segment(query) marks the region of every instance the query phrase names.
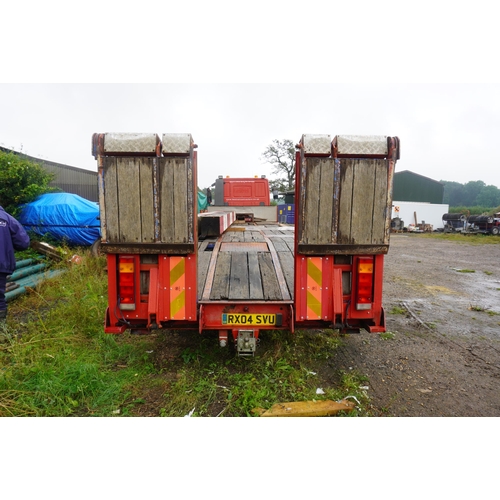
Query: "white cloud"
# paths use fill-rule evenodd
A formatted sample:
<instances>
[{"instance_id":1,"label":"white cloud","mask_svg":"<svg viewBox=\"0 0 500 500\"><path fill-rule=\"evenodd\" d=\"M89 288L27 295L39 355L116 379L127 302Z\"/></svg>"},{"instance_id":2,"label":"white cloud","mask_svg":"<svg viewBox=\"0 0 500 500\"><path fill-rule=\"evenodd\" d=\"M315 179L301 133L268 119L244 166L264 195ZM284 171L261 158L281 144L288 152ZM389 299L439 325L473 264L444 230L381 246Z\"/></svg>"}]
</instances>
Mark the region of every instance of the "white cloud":
<instances>
[{"instance_id":1,"label":"white cloud","mask_svg":"<svg viewBox=\"0 0 500 500\"><path fill-rule=\"evenodd\" d=\"M206 187L219 175L246 176L270 174L269 166L262 162L261 154L273 139L290 139L296 142L305 133L398 135L403 149L397 170L410 170L435 179L463 182L477 179L500 187L498 170L500 152L496 144L500 131L500 85L426 84L417 85L343 84L85 84L2 84L0 88L0 145L18 150L22 147L24 152L30 155L87 169L96 169L90 146L93 132L190 132L199 147L199 186Z\"/></svg>"}]
</instances>

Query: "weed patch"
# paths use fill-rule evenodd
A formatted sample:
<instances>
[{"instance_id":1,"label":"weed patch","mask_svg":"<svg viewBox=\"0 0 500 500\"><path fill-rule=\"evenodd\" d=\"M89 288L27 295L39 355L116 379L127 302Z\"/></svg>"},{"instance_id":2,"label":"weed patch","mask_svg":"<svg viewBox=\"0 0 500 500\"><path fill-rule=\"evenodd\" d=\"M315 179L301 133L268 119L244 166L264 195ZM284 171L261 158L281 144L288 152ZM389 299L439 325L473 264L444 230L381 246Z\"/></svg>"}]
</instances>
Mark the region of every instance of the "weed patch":
<instances>
[{"instance_id":1,"label":"weed patch","mask_svg":"<svg viewBox=\"0 0 500 500\"><path fill-rule=\"evenodd\" d=\"M249 358L236 357L232 351L219 348L214 337L198 337L198 345L192 345L192 340L180 333L172 339L171 351L177 349L167 360L160 360L164 365L155 367L165 375L165 389L158 415L165 416L251 416L256 408L268 409L276 403L320 399L338 400L347 396L352 389L348 382L349 378L336 377L335 382L321 373L312 370L311 366L326 363L341 343L341 336L332 329L291 333L280 331L262 332L257 356ZM364 401L358 382L354 394L360 401ZM166 339L159 337L158 341L164 349ZM144 393L145 388L136 387L136 394ZM322 388L322 394L317 394L317 388ZM359 407L357 414L365 411ZM186 348L184 341L190 345Z\"/></svg>"},{"instance_id":2,"label":"weed patch","mask_svg":"<svg viewBox=\"0 0 500 500\"><path fill-rule=\"evenodd\" d=\"M408 233L409 238L410 237L428 239L433 239L444 240L459 243L470 244L475 245L496 244L500 244L500 238L492 238L491 236L482 234L458 234L439 232L435 232L431 233L414 234Z\"/></svg>"},{"instance_id":3,"label":"weed patch","mask_svg":"<svg viewBox=\"0 0 500 500\"><path fill-rule=\"evenodd\" d=\"M379 334L380 338L381 338L385 340L391 340L395 338L395 334L392 332L383 332Z\"/></svg>"},{"instance_id":4,"label":"weed patch","mask_svg":"<svg viewBox=\"0 0 500 500\"><path fill-rule=\"evenodd\" d=\"M0 345L0 416L104 416L109 417L132 416L250 416L256 407L269 409L275 403L324 399L338 400L351 396L359 402L355 415L367 414L363 406L367 399L360 375L336 373L330 364L336 350L342 343L342 336L335 330L307 330L294 333L283 331L261 331L256 357L237 357L231 345L225 348L219 348L216 332L165 331L142 337L127 333L116 336L104 334L103 322L107 303L106 259L92 257L90 251L80 250L81 264L57 263L65 272L45 282L36 290L19 298L9 306L8 339Z\"/></svg>"},{"instance_id":5,"label":"weed patch","mask_svg":"<svg viewBox=\"0 0 500 500\"><path fill-rule=\"evenodd\" d=\"M483 306L475 304L471 304L469 307L469 310L479 312L486 312L487 310L487 308Z\"/></svg>"},{"instance_id":6,"label":"weed patch","mask_svg":"<svg viewBox=\"0 0 500 500\"><path fill-rule=\"evenodd\" d=\"M389 314L392 314L397 315L395 314L402 315L406 315L407 311L402 307L398 306L394 306L389 312Z\"/></svg>"},{"instance_id":7,"label":"weed patch","mask_svg":"<svg viewBox=\"0 0 500 500\"><path fill-rule=\"evenodd\" d=\"M45 282L34 292L20 298L9 306L8 330L10 341L0 344L0 416L83 416L87 415L108 416L128 398L127 386L137 373L147 373L152 366L143 356L144 348L141 342L127 343L119 342L114 337L104 334L102 321L106 306L106 290L105 259L95 259L86 253L81 264L73 267L63 263L58 267L65 267L65 273ZM117 371L117 364L126 367Z\"/></svg>"}]
</instances>

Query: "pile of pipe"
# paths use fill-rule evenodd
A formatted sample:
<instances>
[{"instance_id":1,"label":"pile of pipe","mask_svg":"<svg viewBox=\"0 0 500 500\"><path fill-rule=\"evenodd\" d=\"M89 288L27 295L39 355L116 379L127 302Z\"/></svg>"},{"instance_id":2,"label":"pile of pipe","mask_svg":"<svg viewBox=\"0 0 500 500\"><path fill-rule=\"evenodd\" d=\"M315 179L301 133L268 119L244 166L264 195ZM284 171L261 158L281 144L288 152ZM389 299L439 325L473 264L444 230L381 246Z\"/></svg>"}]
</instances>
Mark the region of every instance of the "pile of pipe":
<instances>
[{"instance_id":1,"label":"pile of pipe","mask_svg":"<svg viewBox=\"0 0 500 500\"><path fill-rule=\"evenodd\" d=\"M478 215L476 216L469 216L468 219L468 223L471 224L480 223L491 224L495 221L493 216L484 216Z\"/></svg>"},{"instance_id":2,"label":"pile of pipe","mask_svg":"<svg viewBox=\"0 0 500 500\"><path fill-rule=\"evenodd\" d=\"M49 278L54 277L63 272L60 270L46 270L48 264L34 259L24 259L16 262L16 268L12 275L8 276L5 297L7 302L9 302L21 295L27 292L28 289L33 289L40 283Z\"/></svg>"},{"instance_id":3,"label":"pile of pipe","mask_svg":"<svg viewBox=\"0 0 500 500\"><path fill-rule=\"evenodd\" d=\"M442 219L444 221L456 221L465 222L467 219L466 215L465 215L461 213L445 213L447 214L443 214Z\"/></svg>"}]
</instances>

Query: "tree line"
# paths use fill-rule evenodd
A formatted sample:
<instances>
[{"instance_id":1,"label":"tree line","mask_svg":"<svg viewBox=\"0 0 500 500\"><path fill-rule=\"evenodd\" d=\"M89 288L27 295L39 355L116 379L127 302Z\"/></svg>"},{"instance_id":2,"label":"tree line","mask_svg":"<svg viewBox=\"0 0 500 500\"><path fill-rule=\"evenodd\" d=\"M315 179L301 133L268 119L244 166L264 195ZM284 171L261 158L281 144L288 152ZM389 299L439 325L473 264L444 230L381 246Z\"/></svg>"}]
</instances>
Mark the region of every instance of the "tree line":
<instances>
[{"instance_id":1,"label":"tree line","mask_svg":"<svg viewBox=\"0 0 500 500\"><path fill-rule=\"evenodd\" d=\"M14 216L18 215L21 205L35 200L39 195L54 191L49 185L54 178L54 174L48 172L40 165L27 160L20 156L13 153L7 153L0 151L0 204L6 211Z\"/></svg>"},{"instance_id":2,"label":"tree line","mask_svg":"<svg viewBox=\"0 0 500 500\"><path fill-rule=\"evenodd\" d=\"M451 207L474 207L490 209L500 206L500 189L493 185L487 185L482 181L470 181L464 184L452 181L444 181L440 181L444 186L444 196L443 203L447 204ZM272 174L277 177L270 179L271 187L281 192L293 190L295 185L295 143L289 139L281 140L275 139L265 150L262 154L262 158L273 167Z\"/></svg>"},{"instance_id":3,"label":"tree line","mask_svg":"<svg viewBox=\"0 0 500 500\"><path fill-rule=\"evenodd\" d=\"M493 185L487 185L482 181L470 181L464 184L452 181L444 181L440 181L444 186L444 196L443 203L447 204L454 207L483 207L492 208L500 206L500 189Z\"/></svg>"}]
</instances>

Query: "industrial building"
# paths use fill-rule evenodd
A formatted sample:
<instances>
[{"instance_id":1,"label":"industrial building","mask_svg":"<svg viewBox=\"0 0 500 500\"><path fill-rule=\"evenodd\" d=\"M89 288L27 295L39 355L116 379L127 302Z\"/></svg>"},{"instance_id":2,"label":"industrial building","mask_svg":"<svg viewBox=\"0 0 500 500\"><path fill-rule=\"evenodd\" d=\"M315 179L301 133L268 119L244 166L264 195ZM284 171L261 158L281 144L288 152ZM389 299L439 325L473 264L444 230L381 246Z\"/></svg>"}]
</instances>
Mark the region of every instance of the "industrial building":
<instances>
[{"instance_id":1,"label":"industrial building","mask_svg":"<svg viewBox=\"0 0 500 500\"><path fill-rule=\"evenodd\" d=\"M0 151L7 153L13 153L33 163L39 164L46 170L56 176L49 186L56 188L62 192L76 194L90 201L99 202L98 190L97 171L93 171L71 166L37 158L2 147L0 147Z\"/></svg>"},{"instance_id":2,"label":"industrial building","mask_svg":"<svg viewBox=\"0 0 500 500\"><path fill-rule=\"evenodd\" d=\"M405 228L411 224L416 225L421 224L432 225L434 230L443 228L442 215L449 211L449 204L443 204L444 192L444 185L440 182L410 171L406 170L394 173L393 194L393 211L392 218L399 217L404 223Z\"/></svg>"}]
</instances>

